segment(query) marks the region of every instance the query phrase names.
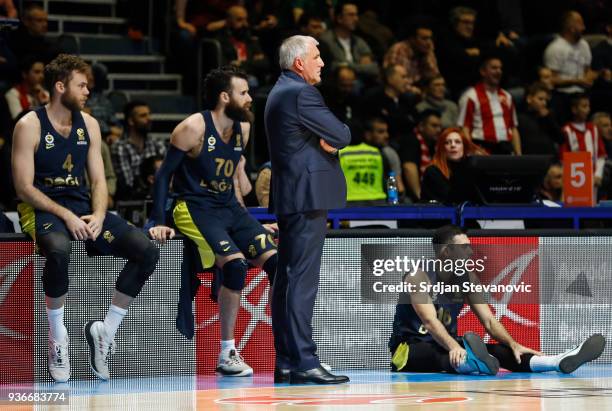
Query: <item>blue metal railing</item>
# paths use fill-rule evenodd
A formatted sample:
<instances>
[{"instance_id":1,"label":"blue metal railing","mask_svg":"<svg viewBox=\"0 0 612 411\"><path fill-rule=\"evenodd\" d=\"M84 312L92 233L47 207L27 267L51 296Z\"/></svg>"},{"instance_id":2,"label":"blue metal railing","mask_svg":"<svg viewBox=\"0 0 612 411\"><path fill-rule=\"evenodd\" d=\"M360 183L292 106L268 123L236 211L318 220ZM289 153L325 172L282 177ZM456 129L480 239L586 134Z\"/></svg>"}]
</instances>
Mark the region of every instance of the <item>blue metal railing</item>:
<instances>
[{"instance_id":1,"label":"blue metal railing","mask_svg":"<svg viewBox=\"0 0 612 411\"><path fill-rule=\"evenodd\" d=\"M332 223L332 228L340 228L340 222L344 220L401 220L405 219L428 220L449 220L454 224L465 225L466 220L478 219L491 220L511 220L524 219L533 220L566 219L571 220L574 229L579 229L581 221L585 219L593 219L612 220L612 207L550 207L540 206L484 207L474 206L456 207L434 206L416 206L361 207L330 210L328 218ZM252 215L259 220L275 220L275 215L268 213L267 208L248 208Z\"/></svg>"}]
</instances>

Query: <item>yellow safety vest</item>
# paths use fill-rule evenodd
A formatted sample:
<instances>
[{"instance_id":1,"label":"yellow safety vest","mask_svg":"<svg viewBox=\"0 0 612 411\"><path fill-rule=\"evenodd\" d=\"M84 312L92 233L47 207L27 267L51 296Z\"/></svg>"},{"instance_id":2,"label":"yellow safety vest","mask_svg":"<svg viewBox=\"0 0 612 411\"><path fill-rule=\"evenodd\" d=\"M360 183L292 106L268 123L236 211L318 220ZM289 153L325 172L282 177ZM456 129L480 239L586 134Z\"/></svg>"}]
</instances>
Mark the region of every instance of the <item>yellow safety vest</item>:
<instances>
[{"instance_id":1,"label":"yellow safety vest","mask_svg":"<svg viewBox=\"0 0 612 411\"><path fill-rule=\"evenodd\" d=\"M366 143L362 143L358 145L351 145L346 147L339 152L340 163L346 179L347 189L347 201L361 201L386 199L386 194L384 188L384 172L382 155L379 149Z\"/></svg>"}]
</instances>

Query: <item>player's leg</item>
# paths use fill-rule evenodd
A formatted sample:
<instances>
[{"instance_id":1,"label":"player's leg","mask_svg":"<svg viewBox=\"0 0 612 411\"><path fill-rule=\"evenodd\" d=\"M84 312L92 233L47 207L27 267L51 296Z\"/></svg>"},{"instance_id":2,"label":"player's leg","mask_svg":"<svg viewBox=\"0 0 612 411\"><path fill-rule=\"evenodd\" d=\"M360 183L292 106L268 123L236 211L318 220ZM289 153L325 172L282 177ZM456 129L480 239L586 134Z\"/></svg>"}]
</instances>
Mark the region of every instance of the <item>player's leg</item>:
<instances>
[{"instance_id":1,"label":"player's leg","mask_svg":"<svg viewBox=\"0 0 612 411\"><path fill-rule=\"evenodd\" d=\"M240 305L241 292L244 286L248 268L248 264L242 253L234 253L229 255L216 255L216 265L222 270L221 275L221 283L218 297L219 311L221 330L221 349L218 360L216 371L221 374L227 376L250 376L253 372L252 368L244 361L235 345L235 340L234 335L235 329L235 325Z\"/></svg>"},{"instance_id":2,"label":"player's leg","mask_svg":"<svg viewBox=\"0 0 612 411\"><path fill-rule=\"evenodd\" d=\"M129 306L133 300L140 292L145 283L154 270L159 259L159 250L146 236L143 232L130 225L115 215L107 214L101 234L94 244L97 249L104 254L110 254L127 260L117 279L111 303L103 321L89 321L84 328L84 333L89 346L91 370L100 378L105 380L109 379L108 361L109 355L114 351L114 337L127 312Z\"/></svg>"},{"instance_id":3,"label":"player's leg","mask_svg":"<svg viewBox=\"0 0 612 411\"><path fill-rule=\"evenodd\" d=\"M391 367L393 372L448 372L453 373L457 371L451 365L448 351L434 342L421 342L409 344L405 342L401 342L395 349L392 354L392 358Z\"/></svg>"},{"instance_id":4,"label":"player's leg","mask_svg":"<svg viewBox=\"0 0 612 411\"><path fill-rule=\"evenodd\" d=\"M521 363L517 362L513 352L508 346L501 344L486 344L487 350L493 356L498 359L501 367L513 372L531 372L530 364L531 358L535 355L528 353L520 355Z\"/></svg>"},{"instance_id":5,"label":"player's leg","mask_svg":"<svg viewBox=\"0 0 612 411\"><path fill-rule=\"evenodd\" d=\"M487 347L479 336L472 332L466 332L462 338L463 347L466 349L467 355L463 363L457 368L457 372L464 374L470 374L475 373L479 374L496 375L499 369L499 360L488 352Z\"/></svg>"},{"instance_id":6,"label":"player's leg","mask_svg":"<svg viewBox=\"0 0 612 411\"><path fill-rule=\"evenodd\" d=\"M48 369L53 379L58 382L65 382L70 378L69 347L68 333L64 323L64 309L69 282L68 269L70 259L71 245L70 237L63 221L54 215L36 210L22 202L18 208L22 230L35 240L39 251L46 259L42 277L43 290L45 294L47 316L49 325L48 348Z\"/></svg>"},{"instance_id":7,"label":"player's leg","mask_svg":"<svg viewBox=\"0 0 612 411\"><path fill-rule=\"evenodd\" d=\"M232 213L225 209L219 210L204 209L182 201L178 201L173 212L175 224L181 233L196 243L204 269L215 265L220 268L219 279L220 285L217 298L221 328L221 347L217 367L217 372L230 376L247 376L252 374L252 368L243 360L235 346L234 331L237 314L240 306L240 297L246 276L248 265L243 255L227 232L231 224Z\"/></svg>"},{"instance_id":8,"label":"player's leg","mask_svg":"<svg viewBox=\"0 0 612 411\"><path fill-rule=\"evenodd\" d=\"M602 334L594 334L579 345L558 355L532 356L529 362L529 366L532 372L558 371L564 373L569 373L573 372L583 364L597 359L602 353L605 347L606 341Z\"/></svg>"},{"instance_id":9,"label":"player's leg","mask_svg":"<svg viewBox=\"0 0 612 411\"><path fill-rule=\"evenodd\" d=\"M271 233L266 230L259 221L254 218L244 209L234 210L234 222L231 228L231 236L234 241L243 254L246 255L252 265L262 268L266 272L271 288L273 284L278 261L277 248Z\"/></svg>"}]
</instances>

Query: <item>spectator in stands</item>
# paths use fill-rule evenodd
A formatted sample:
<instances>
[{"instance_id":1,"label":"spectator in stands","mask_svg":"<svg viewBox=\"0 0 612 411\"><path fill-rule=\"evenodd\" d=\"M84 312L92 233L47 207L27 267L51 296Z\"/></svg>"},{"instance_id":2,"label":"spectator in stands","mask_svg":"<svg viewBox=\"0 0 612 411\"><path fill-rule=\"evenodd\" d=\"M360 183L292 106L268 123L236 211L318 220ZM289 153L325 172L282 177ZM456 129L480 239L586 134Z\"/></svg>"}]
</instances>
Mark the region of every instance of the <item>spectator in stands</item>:
<instances>
[{"instance_id":1,"label":"spectator in stands","mask_svg":"<svg viewBox=\"0 0 612 411\"><path fill-rule=\"evenodd\" d=\"M347 66L341 66L336 69L334 75L330 80L325 82L321 91L324 97L325 102L334 115L342 122L354 124L354 119L358 124L358 111L360 108L360 98L355 92L356 74L354 70Z\"/></svg>"},{"instance_id":2,"label":"spectator in stands","mask_svg":"<svg viewBox=\"0 0 612 411\"><path fill-rule=\"evenodd\" d=\"M612 22L606 24L605 30L607 37L605 40L600 41L598 45L593 48L592 53L592 69L600 72L600 76L604 78L608 81L612 81Z\"/></svg>"},{"instance_id":3,"label":"spectator in stands","mask_svg":"<svg viewBox=\"0 0 612 411\"><path fill-rule=\"evenodd\" d=\"M596 71L599 75L593 86L590 94L592 107L594 111L605 111L610 112L612 108L612 22L608 22L605 27L607 38L601 41L593 48L592 53L593 57L592 64L592 69Z\"/></svg>"},{"instance_id":4,"label":"spectator in stands","mask_svg":"<svg viewBox=\"0 0 612 411\"><path fill-rule=\"evenodd\" d=\"M607 156L603 138L600 138L597 127L592 123L588 121L590 110L590 101L587 95L583 94L574 94L570 102L570 107L572 115L572 121L563 126L564 142L561 147L561 159L563 152L587 151L592 154L594 175L594 186L598 188L601 184L604 172L605 160Z\"/></svg>"},{"instance_id":5,"label":"spectator in stands","mask_svg":"<svg viewBox=\"0 0 612 411\"><path fill-rule=\"evenodd\" d=\"M44 79L44 63L34 56L30 56L23 59L20 64L21 82L13 87L5 93L5 98L7 103L11 118L14 122L22 112L26 112L49 102L49 92L43 87Z\"/></svg>"},{"instance_id":6,"label":"spectator in stands","mask_svg":"<svg viewBox=\"0 0 612 411\"><path fill-rule=\"evenodd\" d=\"M442 129L441 118L440 113L434 110L428 109L420 113L419 118L419 122L413 133L404 140L400 149L400 156L402 163L402 169L409 195L414 202L418 201L421 197L421 187L420 183L426 169L432 162L435 151L435 147Z\"/></svg>"},{"instance_id":7,"label":"spectator in stands","mask_svg":"<svg viewBox=\"0 0 612 411\"><path fill-rule=\"evenodd\" d=\"M382 205L386 203L387 194L385 188L386 177L390 171L394 171L388 156L384 155L382 150L388 144L388 134L386 122L380 118L373 118L368 120L366 130L363 136L364 141L358 144L352 144L339 151L340 163L347 182L347 206L355 206ZM398 184L398 192L403 190L403 184L401 190ZM396 180L401 182L401 177Z\"/></svg>"},{"instance_id":8,"label":"spectator in stands","mask_svg":"<svg viewBox=\"0 0 612 411\"><path fill-rule=\"evenodd\" d=\"M357 32L369 45L376 61L382 61L385 53L393 43L395 39L394 35L390 28L382 22L376 9L380 9L379 5L370 3L362 2L363 11L359 18Z\"/></svg>"},{"instance_id":9,"label":"spectator in stands","mask_svg":"<svg viewBox=\"0 0 612 411\"><path fill-rule=\"evenodd\" d=\"M31 3L24 9L20 26L13 32L9 36L9 46L20 62L23 58L31 55L35 56L45 63L49 62L60 53L60 49L57 44L50 41L45 37L48 29L48 15L41 5L35 3Z\"/></svg>"},{"instance_id":10,"label":"spectator in stands","mask_svg":"<svg viewBox=\"0 0 612 411\"><path fill-rule=\"evenodd\" d=\"M0 17L10 18L15 19L18 17L18 13L13 1L14 0L0 0Z\"/></svg>"},{"instance_id":11,"label":"spectator in stands","mask_svg":"<svg viewBox=\"0 0 612 411\"><path fill-rule=\"evenodd\" d=\"M606 150L608 157L612 157L612 126L610 113L604 112L598 112L593 114L591 119L593 123L597 127L599 135L603 140Z\"/></svg>"},{"instance_id":12,"label":"spectator in stands","mask_svg":"<svg viewBox=\"0 0 612 411\"><path fill-rule=\"evenodd\" d=\"M197 89L196 85L197 79L203 73L196 73L198 50L203 37L213 37L216 33L225 28L227 11L230 7L238 4L239 0L215 0L211 1L199 0L175 0L175 11L176 31L174 35L176 45L170 49L175 54L174 61L176 65L175 69L183 75L183 93L193 95Z\"/></svg>"},{"instance_id":13,"label":"spectator in stands","mask_svg":"<svg viewBox=\"0 0 612 411\"><path fill-rule=\"evenodd\" d=\"M391 46L384 56L383 67L393 64L402 65L406 70L410 84L410 92L417 94L422 94L419 86L421 81L426 81L440 74L436 57L434 53L434 49L433 32L431 28L423 24L415 24L409 33L408 38Z\"/></svg>"},{"instance_id":14,"label":"spectator in stands","mask_svg":"<svg viewBox=\"0 0 612 411\"><path fill-rule=\"evenodd\" d=\"M568 11L563 16L561 22L561 32L547 47L544 53L544 65L553 71L553 83L558 96L555 100L557 104L554 109L562 121L566 121L570 117L568 110L571 94L582 93L591 87L597 76L597 72L591 70L592 55L589 45L582 37L585 27L582 17L577 11Z\"/></svg>"},{"instance_id":15,"label":"spectator in stands","mask_svg":"<svg viewBox=\"0 0 612 411\"><path fill-rule=\"evenodd\" d=\"M558 202L563 202L563 168L560 164L556 163L551 165L544 179L541 187L539 191L541 198L547 200Z\"/></svg>"},{"instance_id":16,"label":"spectator in stands","mask_svg":"<svg viewBox=\"0 0 612 411\"><path fill-rule=\"evenodd\" d=\"M527 89L525 110L519 113L519 133L521 137L521 146L523 154L538 154L551 155L557 158L559 150L559 146L563 141L563 136L560 128L552 112L548 107L548 102L550 98L550 92L547 86L540 82L536 82Z\"/></svg>"},{"instance_id":17,"label":"spectator in stands","mask_svg":"<svg viewBox=\"0 0 612 411\"><path fill-rule=\"evenodd\" d=\"M425 92L423 100L416 105L416 109L420 113L426 110L434 110L440 113L442 126L443 129L457 125L456 124L458 113L458 107L456 103L450 100L446 99L446 83L444 78L440 75L436 75L426 81L424 90Z\"/></svg>"},{"instance_id":18,"label":"spectator in stands","mask_svg":"<svg viewBox=\"0 0 612 411\"><path fill-rule=\"evenodd\" d=\"M545 66L539 66L537 69L537 73L538 81L543 84L545 85L549 92L552 92L554 89L553 77L553 73L551 69Z\"/></svg>"},{"instance_id":19,"label":"spectator in stands","mask_svg":"<svg viewBox=\"0 0 612 411\"><path fill-rule=\"evenodd\" d=\"M14 54L9 47L6 36L0 34L0 90L4 91L12 85L14 81L18 76L18 65Z\"/></svg>"},{"instance_id":20,"label":"spectator in stands","mask_svg":"<svg viewBox=\"0 0 612 411\"><path fill-rule=\"evenodd\" d=\"M395 172L397 182L398 192L400 199L403 199L405 195L405 187L403 183L401 162L396 149L389 145L390 140L389 129L387 121L383 118L379 117L373 117L365 121L364 133L363 136L366 143L379 149L390 171Z\"/></svg>"},{"instance_id":21,"label":"spectator in stands","mask_svg":"<svg viewBox=\"0 0 612 411\"><path fill-rule=\"evenodd\" d=\"M182 32L181 37L185 39L191 38L194 39L199 36L213 33L226 27L226 13L229 8L241 2L234 0L216 0L212 1L196 0L175 0L175 14L177 27Z\"/></svg>"},{"instance_id":22,"label":"spectator in stands","mask_svg":"<svg viewBox=\"0 0 612 411\"><path fill-rule=\"evenodd\" d=\"M515 107L510 94L499 86L502 76L502 63L500 59L495 57L484 58L480 67L481 81L475 86L468 89L462 96L459 103L459 115L457 124L462 127L467 136L477 144L481 146L493 154L521 154L520 136L517 127L517 119Z\"/></svg>"},{"instance_id":23,"label":"spectator in stands","mask_svg":"<svg viewBox=\"0 0 612 411\"><path fill-rule=\"evenodd\" d=\"M406 70L402 65L389 65L384 70L384 83L382 87L373 90L364 96L363 113L366 118L378 116L384 118L389 126L389 131L391 138L391 145L397 149L400 145L400 141L415 127L415 96L409 93L409 82Z\"/></svg>"},{"instance_id":24,"label":"spectator in stands","mask_svg":"<svg viewBox=\"0 0 612 411\"><path fill-rule=\"evenodd\" d=\"M612 123L610 114L605 112L597 112L590 118L597 128L598 133L604 144L606 151L608 157L607 157L604 168L604 172L600 192L600 198L612 199Z\"/></svg>"},{"instance_id":25,"label":"spectator in stands","mask_svg":"<svg viewBox=\"0 0 612 411\"><path fill-rule=\"evenodd\" d=\"M333 71L337 67L343 65L349 66L355 70L359 79L364 83L369 83L375 80L379 73L379 68L373 57L372 51L366 42L360 37L354 34L359 19L357 6L353 3L347 2L336 5L335 14L335 19L333 28L323 33L320 38L320 42L326 45L332 55L331 68Z\"/></svg>"},{"instance_id":26,"label":"spectator in stands","mask_svg":"<svg viewBox=\"0 0 612 411\"><path fill-rule=\"evenodd\" d=\"M325 32L325 24L323 20L320 16L303 13L297 23L300 30L301 34L309 36L319 40L321 35ZM320 47L320 43L318 47Z\"/></svg>"},{"instance_id":27,"label":"spectator in stands","mask_svg":"<svg viewBox=\"0 0 612 411\"><path fill-rule=\"evenodd\" d=\"M147 158L155 156L164 156L166 151L166 146L162 141L149 138L148 134L151 128L151 114L150 109L147 103L140 101L131 101L124 107L124 120L126 133L123 138L111 146L111 150L114 167L117 175L117 190L116 199L121 200L130 199L140 173L140 168L143 161Z\"/></svg>"},{"instance_id":28,"label":"spectator in stands","mask_svg":"<svg viewBox=\"0 0 612 411\"><path fill-rule=\"evenodd\" d=\"M132 199L139 200L151 199L153 196L153 187L155 179L155 175L161 166L164 159L163 155L154 155L143 160L140 167L140 171L139 175L136 179Z\"/></svg>"},{"instance_id":29,"label":"spectator in stands","mask_svg":"<svg viewBox=\"0 0 612 411\"><path fill-rule=\"evenodd\" d=\"M451 32L439 42L439 60L441 72L444 74L453 97L459 96L463 91L477 80L478 67L481 59L481 46L474 35L474 31L477 15L476 11L470 8L464 7L455 7L450 13Z\"/></svg>"},{"instance_id":30,"label":"spectator in stands","mask_svg":"<svg viewBox=\"0 0 612 411\"><path fill-rule=\"evenodd\" d=\"M266 75L270 67L269 60L263 52L258 39L252 36L249 29L248 14L246 8L239 6L231 6L227 12L226 25L224 29L219 31L216 37L221 46L222 58L222 65L232 65L239 67L250 75L249 83L251 87L255 87L265 82ZM253 81L256 77L258 82Z\"/></svg>"},{"instance_id":31,"label":"spectator in stands","mask_svg":"<svg viewBox=\"0 0 612 411\"><path fill-rule=\"evenodd\" d=\"M379 149L362 141L361 143L347 146L339 151L340 164L346 179L347 191L347 207L385 205L387 196L385 190L385 176L388 172L388 166L384 161L383 157Z\"/></svg>"},{"instance_id":32,"label":"spectator in stands","mask_svg":"<svg viewBox=\"0 0 612 411\"><path fill-rule=\"evenodd\" d=\"M334 0L291 0L281 2L285 6L286 16L283 16L287 21L282 22L285 28L290 28L298 25L303 15L319 16L325 24L333 21L334 13L334 8L338 1Z\"/></svg>"},{"instance_id":33,"label":"spectator in stands","mask_svg":"<svg viewBox=\"0 0 612 411\"><path fill-rule=\"evenodd\" d=\"M85 109L83 110L94 116L98 121L103 141L110 145L120 139L123 131L116 117L115 111L111 102L105 94L104 85L106 82L106 69L103 65L93 64L87 75L89 94Z\"/></svg>"},{"instance_id":34,"label":"spectator in stands","mask_svg":"<svg viewBox=\"0 0 612 411\"><path fill-rule=\"evenodd\" d=\"M467 201L477 201L477 196L474 189L472 177L467 169L466 160L468 156L485 154L483 150L472 142L461 128L448 128L439 136L432 164L425 171L421 185L421 200L425 202L438 202L446 204L455 204Z\"/></svg>"},{"instance_id":35,"label":"spectator in stands","mask_svg":"<svg viewBox=\"0 0 612 411\"><path fill-rule=\"evenodd\" d=\"M270 188L271 174L271 163L272 162L268 161L261 166L258 172L255 184L255 190L258 203L260 207L268 207L269 203Z\"/></svg>"}]
</instances>

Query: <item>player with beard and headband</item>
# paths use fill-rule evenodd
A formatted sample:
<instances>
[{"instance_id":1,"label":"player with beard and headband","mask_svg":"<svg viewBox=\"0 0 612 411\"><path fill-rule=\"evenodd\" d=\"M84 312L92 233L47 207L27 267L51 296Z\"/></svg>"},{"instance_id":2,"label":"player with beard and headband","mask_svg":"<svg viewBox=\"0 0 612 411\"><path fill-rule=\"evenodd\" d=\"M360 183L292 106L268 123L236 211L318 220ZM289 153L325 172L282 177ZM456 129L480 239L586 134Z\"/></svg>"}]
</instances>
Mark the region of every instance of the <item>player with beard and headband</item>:
<instances>
[{"instance_id":1,"label":"player with beard and headband","mask_svg":"<svg viewBox=\"0 0 612 411\"><path fill-rule=\"evenodd\" d=\"M49 327L48 370L56 382L66 382L70 376L70 365L68 353L69 337L63 320L68 284L68 270L72 240L83 240L88 251L94 250L103 255L114 255L128 260L117 279L110 307L104 321L89 321L83 329L89 348L90 366L95 375L104 380L109 380L108 356L114 349L114 337L132 301L138 294L155 268L159 257L159 251L142 232L106 210L108 197L101 150L101 137L98 120L82 111L89 94L86 74L90 67L81 59L73 55L61 54L45 67L45 79L51 95L50 103L27 114L16 125L13 138L12 167L16 193L23 202L18 205L22 230L35 240L38 250L46 259L42 279L45 294ZM91 190L85 186L85 171L87 171L91 185Z\"/></svg>"},{"instance_id":2,"label":"player with beard and headband","mask_svg":"<svg viewBox=\"0 0 612 411\"><path fill-rule=\"evenodd\" d=\"M155 225L149 231L151 237L162 242L175 236L174 230L165 226L164 209L170 180L173 175L173 188L178 199L173 212L174 222L179 231L197 245L203 267L208 268L215 265L222 271L221 287L218 294L219 312L221 327L221 349L216 370L219 374L227 376L250 376L253 371L240 355L234 343L234 329L249 262L264 269L272 285L277 263L276 246L269 232L274 232L271 226L265 228L248 213L243 204L240 191L238 164L244 160L242 153L248 141L252 115L250 111L251 101L246 74L234 67L224 67L210 71L204 80L206 100L213 109L191 115L174 129L167 154L155 180L153 213L151 217Z\"/></svg>"}]
</instances>

